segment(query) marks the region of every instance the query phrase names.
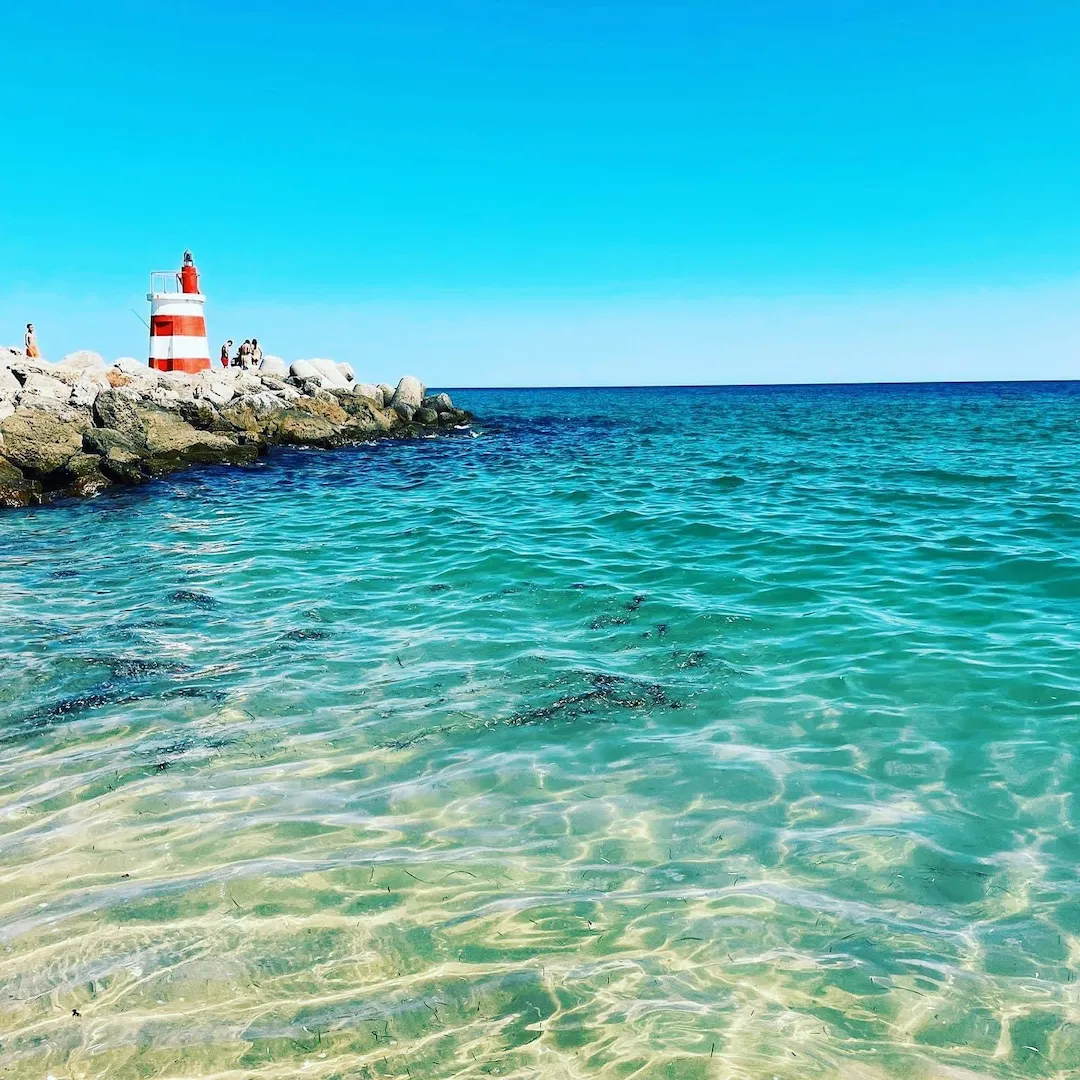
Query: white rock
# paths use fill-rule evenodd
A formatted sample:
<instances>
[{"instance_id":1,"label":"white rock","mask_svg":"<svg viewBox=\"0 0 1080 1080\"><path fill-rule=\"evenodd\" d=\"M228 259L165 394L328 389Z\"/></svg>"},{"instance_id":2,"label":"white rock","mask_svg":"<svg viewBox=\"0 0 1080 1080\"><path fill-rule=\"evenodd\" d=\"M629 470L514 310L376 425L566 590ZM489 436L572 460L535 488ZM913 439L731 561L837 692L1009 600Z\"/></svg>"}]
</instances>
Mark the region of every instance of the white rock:
<instances>
[{"instance_id":1,"label":"white rock","mask_svg":"<svg viewBox=\"0 0 1080 1080\"><path fill-rule=\"evenodd\" d=\"M103 357L98 353L88 350L80 350L64 356L60 362L60 366L74 370L104 370L106 365Z\"/></svg>"},{"instance_id":2,"label":"white rock","mask_svg":"<svg viewBox=\"0 0 1080 1080\"><path fill-rule=\"evenodd\" d=\"M6 367L0 367L0 398L12 396L18 393L21 389L22 385L18 378Z\"/></svg>"},{"instance_id":3,"label":"white rock","mask_svg":"<svg viewBox=\"0 0 1080 1080\"><path fill-rule=\"evenodd\" d=\"M312 379L318 379L321 385L322 377L318 371L310 361L302 360L294 361L290 366L290 374L294 377L301 380Z\"/></svg>"},{"instance_id":4,"label":"white rock","mask_svg":"<svg viewBox=\"0 0 1080 1080\"><path fill-rule=\"evenodd\" d=\"M291 405L302 399L304 395L294 387L289 385L272 390L273 395L280 401L287 405Z\"/></svg>"},{"instance_id":5,"label":"white rock","mask_svg":"<svg viewBox=\"0 0 1080 1080\"><path fill-rule=\"evenodd\" d=\"M389 405L393 397L394 389L386 384L379 384L378 388L382 393L382 405L385 407Z\"/></svg>"},{"instance_id":6,"label":"white rock","mask_svg":"<svg viewBox=\"0 0 1080 1080\"><path fill-rule=\"evenodd\" d=\"M18 409L35 409L46 412L60 419L71 419L79 415L68 406L66 400L62 401L52 396L35 392L24 391L17 403Z\"/></svg>"},{"instance_id":7,"label":"white rock","mask_svg":"<svg viewBox=\"0 0 1080 1080\"><path fill-rule=\"evenodd\" d=\"M15 412L15 407L13 403L7 400L0 399L0 422ZM0 436L0 444L2 444L2 436Z\"/></svg>"},{"instance_id":8,"label":"white rock","mask_svg":"<svg viewBox=\"0 0 1080 1080\"><path fill-rule=\"evenodd\" d=\"M400 380L389 404L393 407L400 405L408 406L415 410L421 407L425 392L425 386L415 376L405 376Z\"/></svg>"},{"instance_id":9,"label":"white rock","mask_svg":"<svg viewBox=\"0 0 1080 1080\"><path fill-rule=\"evenodd\" d=\"M185 392L164 384L151 385L139 395L139 402L149 402L160 407L168 409L174 409L183 403L194 400L194 396L192 391Z\"/></svg>"},{"instance_id":10,"label":"white rock","mask_svg":"<svg viewBox=\"0 0 1080 1080\"><path fill-rule=\"evenodd\" d=\"M23 385L23 393L52 398L58 401L66 401L70 394L70 389L65 383L46 374L30 373Z\"/></svg>"},{"instance_id":11,"label":"white rock","mask_svg":"<svg viewBox=\"0 0 1080 1080\"><path fill-rule=\"evenodd\" d=\"M0 347L0 368L10 367L11 363L18 360L25 359L25 354L20 350L10 347Z\"/></svg>"},{"instance_id":12,"label":"white rock","mask_svg":"<svg viewBox=\"0 0 1080 1080\"><path fill-rule=\"evenodd\" d=\"M232 385L223 385L219 383L208 382L199 386L197 390L197 396L220 406L228 404L234 398L236 391Z\"/></svg>"},{"instance_id":13,"label":"white rock","mask_svg":"<svg viewBox=\"0 0 1080 1080\"><path fill-rule=\"evenodd\" d=\"M157 373L157 378L159 382L169 385L180 386L191 386L195 377L188 373L181 371L165 371ZM203 372L196 377L203 378L209 373ZM148 367L146 370L155 370Z\"/></svg>"},{"instance_id":14,"label":"white rock","mask_svg":"<svg viewBox=\"0 0 1080 1080\"><path fill-rule=\"evenodd\" d=\"M348 363L340 362L336 364L338 370L345 378L350 383L354 383L356 380L354 369Z\"/></svg>"},{"instance_id":15,"label":"white rock","mask_svg":"<svg viewBox=\"0 0 1080 1080\"><path fill-rule=\"evenodd\" d=\"M324 388L333 389L348 389L351 385L349 380L340 370L338 364L331 360L315 358L309 361L311 365L322 378L322 384Z\"/></svg>"},{"instance_id":16,"label":"white rock","mask_svg":"<svg viewBox=\"0 0 1080 1080\"><path fill-rule=\"evenodd\" d=\"M245 394L239 399L239 404L250 408L258 419L264 419L280 407L280 399L273 393L266 390Z\"/></svg>"},{"instance_id":17,"label":"white rock","mask_svg":"<svg viewBox=\"0 0 1080 1080\"><path fill-rule=\"evenodd\" d=\"M358 383L354 385L354 392L358 395L372 399L381 407L383 404L383 397L381 389L374 384Z\"/></svg>"},{"instance_id":18,"label":"white rock","mask_svg":"<svg viewBox=\"0 0 1080 1080\"><path fill-rule=\"evenodd\" d=\"M129 358L122 358L113 365L115 369L129 378L147 383L155 383L164 375L178 375L183 373L162 372L150 367L147 362Z\"/></svg>"},{"instance_id":19,"label":"white rock","mask_svg":"<svg viewBox=\"0 0 1080 1080\"><path fill-rule=\"evenodd\" d=\"M83 376L79 378L70 390L69 399L69 404L77 408L91 408L103 387L98 379ZM103 379L105 386L109 385L107 380Z\"/></svg>"},{"instance_id":20,"label":"white rock","mask_svg":"<svg viewBox=\"0 0 1080 1080\"><path fill-rule=\"evenodd\" d=\"M446 412L454 408L451 398L445 393L441 393L432 397L426 397L423 403L424 407L435 410L437 412Z\"/></svg>"},{"instance_id":21,"label":"white rock","mask_svg":"<svg viewBox=\"0 0 1080 1080\"><path fill-rule=\"evenodd\" d=\"M289 371L288 367L285 362L281 357L270 355L264 355L259 367L260 374L279 377L283 379L288 375Z\"/></svg>"},{"instance_id":22,"label":"white rock","mask_svg":"<svg viewBox=\"0 0 1080 1080\"><path fill-rule=\"evenodd\" d=\"M242 371L237 371L233 385L234 389L239 393L256 393L261 392L264 388L260 376L254 371Z\"/></svg>"}]
</instances>

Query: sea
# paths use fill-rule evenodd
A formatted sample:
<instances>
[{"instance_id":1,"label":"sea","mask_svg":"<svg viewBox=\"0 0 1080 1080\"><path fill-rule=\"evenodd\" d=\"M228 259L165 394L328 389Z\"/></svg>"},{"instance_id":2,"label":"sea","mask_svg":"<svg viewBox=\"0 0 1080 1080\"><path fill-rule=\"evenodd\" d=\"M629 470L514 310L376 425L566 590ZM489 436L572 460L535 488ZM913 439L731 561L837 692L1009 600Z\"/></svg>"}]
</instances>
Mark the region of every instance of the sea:
<instances>
[{"instance_id":1,"label":"sea","mask_svg":"<svg viewBox=\"0 0 1080 1080\"><path fill-rule=\"evenodd\" d=\"M0 1076L8 1080L67 1078L693 1080L1077 1077L1080 1063L1080 383L452 391L478 417L471 431L329 451L276 451L254 468L191 470L134 490L0 515Z\"/></svg>"}]
</instances>

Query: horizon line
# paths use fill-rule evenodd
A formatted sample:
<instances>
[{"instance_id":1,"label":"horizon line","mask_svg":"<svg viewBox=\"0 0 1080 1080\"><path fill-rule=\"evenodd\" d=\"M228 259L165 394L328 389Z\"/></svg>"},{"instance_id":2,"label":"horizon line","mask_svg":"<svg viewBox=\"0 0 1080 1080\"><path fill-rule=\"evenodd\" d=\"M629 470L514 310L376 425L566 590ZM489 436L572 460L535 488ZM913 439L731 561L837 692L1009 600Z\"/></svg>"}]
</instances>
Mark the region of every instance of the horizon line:
<instances>
[{"instance_id":1,"label":"horizon line","mask_svg":"<svg viewBox=\"0 0 1080 1080\"><path fill-rule=\"evenodd\" d=\"M436 383L425 388L449 391L540 390L587 390L694 389L754 389L888 387L941 386L965 387L970 386L1063 385L1080 384L1080 375L1076 378L1054 379L925 380L862 381L852 382L785 382L763 383L712 383L665 384L657 383L635 384L577 384L465 386Z\"/></svg>"}]
</instances>

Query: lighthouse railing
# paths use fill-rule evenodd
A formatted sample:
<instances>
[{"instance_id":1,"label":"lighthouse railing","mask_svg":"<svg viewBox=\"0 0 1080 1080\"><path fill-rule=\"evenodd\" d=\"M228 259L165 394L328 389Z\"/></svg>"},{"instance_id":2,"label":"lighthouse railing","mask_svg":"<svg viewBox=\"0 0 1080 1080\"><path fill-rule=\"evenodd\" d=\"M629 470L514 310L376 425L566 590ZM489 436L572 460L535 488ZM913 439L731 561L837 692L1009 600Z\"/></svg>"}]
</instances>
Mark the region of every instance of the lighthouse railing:
<instances>
[{"instance_id":1,"label":"lighthouse railing","mask_svg":"<svg viewBox=\"0 0 1080 1080\"><path fill-rule=\"evenodd\" d=\"M179 294L181 290L177 270L155 271L150 274L150 293L155 295L168 294Z\"/></svg>"}]
</instances>

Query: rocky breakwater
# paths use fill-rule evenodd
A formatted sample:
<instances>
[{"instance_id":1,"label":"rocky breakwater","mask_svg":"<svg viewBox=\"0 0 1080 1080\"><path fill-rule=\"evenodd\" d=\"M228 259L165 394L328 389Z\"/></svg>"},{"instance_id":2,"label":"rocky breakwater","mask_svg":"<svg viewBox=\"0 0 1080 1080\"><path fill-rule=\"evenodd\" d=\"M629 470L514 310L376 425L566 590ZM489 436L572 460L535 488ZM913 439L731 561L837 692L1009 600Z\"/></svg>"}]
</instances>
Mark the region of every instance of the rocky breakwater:
<instances>
[{"instance_id":1,"label":"rocky breakwater","mask_svg":"<svg viewBox=\"0 0 1080 1080\"><path fill-rule=\"evenodd\" d=\"M16 351L0 349L0 507L24 507L60 497L94 495L113 485L134 485L195 464L250 464L275 445L311 446L329 449L382 437L405 437L466 429L472 417L455 407L446 393L427 397L423 384L412 376L403 377L396 387L359 383L348 365L321 360L286 363L269 356L258 371L214 370L195 375L157 372L136 360L122 360L108 367L96 353L75 353L56 364L30 359Z\"/></svg>"}]
</instances>

